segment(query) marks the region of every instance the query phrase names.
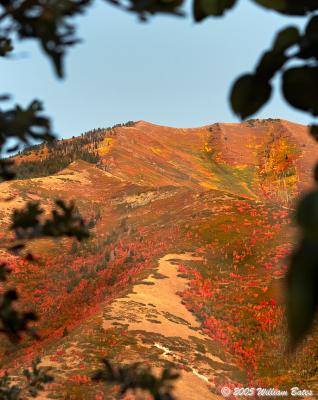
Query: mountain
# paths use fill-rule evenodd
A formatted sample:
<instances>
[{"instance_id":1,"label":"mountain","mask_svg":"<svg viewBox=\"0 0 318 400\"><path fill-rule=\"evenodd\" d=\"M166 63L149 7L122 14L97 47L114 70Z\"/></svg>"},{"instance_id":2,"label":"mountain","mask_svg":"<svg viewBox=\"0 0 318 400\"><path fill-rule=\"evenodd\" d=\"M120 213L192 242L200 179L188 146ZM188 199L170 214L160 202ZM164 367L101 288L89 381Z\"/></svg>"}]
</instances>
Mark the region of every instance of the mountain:
<instances>
[{"instance_id":1,"label":"mountain","mask_svg":"<svg viewBox=\"0 0 318 400\"><path fill-rule=\"evenodd\" d=\"M169 186L186 187L197 190L204 188L217 189L227 192L241 195L248 198L281 197L280 200L285 201L297 190L302 190L310 185L315 154L316 142L308 135L307 127L282 120L250 120L240 124L217 124L191 129L179 129L155 125L141 121L117 127L97 130L75 138L55 142L52 146L43 145L37 146L15 158L20 167L17 173L23 177L32 177L37 174L42 174L51 168L55 173L66 166L72 160L81 159L93 163L113 177L139 185L147 185L153 187Z\"/></svg>"},{"instance_id":2,"label":"mountain","mask_svg":"<svg viewBox=\"0 0 318 400\"><path fill-rule=\"evenodd\" d=\"M295 229L291 222L294 204L300 193L313 186L312 170L316 162L317 143L308 134L307 127L282 120L252 120L239 124L220 123L189 129L166 127L140 121L92 131L77 137L31 147L13 157L17 166L18 180L1 183L1 235L5 236L12 209L23 206L27 201L40 201L43 208L49 211L56 197L76 201L76 206L89 223L92 233L91 238L80 245L69 239L35 241L29 246L37 257L35 263L3 252L2 258L10 261L13 272L11 278L21 293L24 307L32 305L42 318L37 325L42 340L36 343L27 338L18 349L10 346L2 338L0 343L1 367L12 370L17 380L21 379L21 371L35 356L41 356L43 365L55 367L55 381L41 398L110 399L116 394L116 387L112 389L91 382L89 377L99 365L101 357L106 357L115 363L142 361L158 370L164 366L173 366L182 371L182 377L176 384L176 398L201 400L221 398L220 390L222 386L284 387L314 385L315 362L307 362L316 347L317 340L308 340L301 355L291 361L279 355L284 345L285 331L282 279L286 270L286 258L295 242Z\"/></svg>"}]
</instances>

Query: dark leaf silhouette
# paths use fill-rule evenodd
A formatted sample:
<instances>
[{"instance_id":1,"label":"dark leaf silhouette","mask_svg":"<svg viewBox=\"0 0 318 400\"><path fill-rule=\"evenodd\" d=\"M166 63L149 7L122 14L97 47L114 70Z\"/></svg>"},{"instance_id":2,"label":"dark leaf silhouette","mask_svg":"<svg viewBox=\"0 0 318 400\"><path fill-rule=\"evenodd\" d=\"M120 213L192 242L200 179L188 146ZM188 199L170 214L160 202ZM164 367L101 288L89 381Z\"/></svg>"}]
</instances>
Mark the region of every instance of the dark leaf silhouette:
<instances>
[{"instance_id":1,"label":"dark leaf silhouette","mask_svg":"<svg viewBox=\"0 0 318 400\"><path fill-rule=\"evenodd\" d=\"M34 398L44 389L44 385L53 381L53 378L50 373L51 368L47 367L40 367L40 359L35 359L32 363L31 369L25 369L24 371L25 383L19 384L13 383L12 377L6 372L0 379L0 398L3 400L22 400L30 397Z\"/></svg>"},{"instance_id":2,"label":"dark leaf silhouette","mask_svg":"<svg viewBox=\"0 0 318 400\"><path fill-rule=\"evenodd\" d=\"M198 22L209 16L222 16L224 13L226 11L234 6L237 0L193 0L193 13L194 19Z\"/></svg>"},{"instance_id":3,"label":"dark leaf silhouette","mask_svg":"<svg viewBox=\"0 0 318 400\"><path fill-rule=\"evenodd\" d=\"M305 0L301 1L295 0L254 0L254 2L262 6L276 11L288 15L305 15L310 12L314 11L318 9L318 4L316 0Z\"/></svg>"},{"instance_id":4,"label":"dark leaf silhouette","mask_svg":"<svg viewBox=\"0 0 318 400\"><path fill-rule=\"evenodd\" d=\"M1 2L1 8L3 9L2 20L6 22L6 27L0 28L0 35L3 31L9 34L15 32L21 40L29 38L37 40L40 44L43 50L50 58L53 63L56 72L59 77L62 77L64 73L63 64L63 58L67 48L74 45L79 41L75 34L75 26L69 22L69 18L84 12L85 8L93 1L89 0L68 0L52 1L30 0L24 1L14 0L9 2L5 1Z\"/></svg>"},{"instance_id":5,"label":"dark leaf silhouette","mask_svg":"<svg viewBox=\"0 0 318 400\"><path fill-rule=\"evenodd\" d=\"M298 207L297 214L297 221L299 225L302 229L306 237L313 239L313 238L318 239L318 190L315 190L305 196L300 203Z\"/></svg>"},{"instance_id":6,"label":"dark leaf silhouette","mask_svg":"<svg viewBox=\"0 0 318 400\"><path fill-rule=\"evenodd\" d=\"M43 108L41 103L35 99L29 106L24 109L17 105L15 108L4 111L0 108L0 149L3 151L4 146L10 138L15 140L18 142L13 147L9 148L9 152L16 151L20 148L22 144L28 144L38 140L50 141L54 139L54 135L51 131L49 119L42 115ZM9 159L0 159L0 175L2 179L7 180L13 179L15 175L12 169L13 162Z\"/></svg>"},{"instance_id":7,"label":"dark leaf silhouette","mask_svg":"<svg viewBox=\"0 0 318 400\"><path fill-rule=\"evenodd\" d=\"M279 32L276 37L273 46L273 51L276 52L284 52L290 47L298 43L299 39L300 39L300 35L297 27L295 27L291 26L284 29Z\"/></svg>"},{"instance_id":8,"label":"dark leaf silhouette","mask_svg":"<svg viewBox=\"0 0 318 400\"><path fill-rule=\"evenodd\" d=\"M300 49L297 55L297 57L304 59L309 59L313 57L317 58L318 56L317 43L318 45L318 16L313 16L309 21L305 29L305 32L301 39L300 43Z\"/></svg>"},{"instance_id":9,"label":"dark leaf silhouette","mask_svg":"<svg viewBox=\"0 0 318 400\"><path fill-rule=\"evenodd\" d=\"M103 361L104 367L95 373L93 380L102 381L113 384L120 384L120 393L123 395L130 390L140 389L148 391L153 396L154 400L173 400L174 398L171 393L172 385L171 387L171 382L175 380L179 377L179 374L173 372L169 369L162 369L161 376L157 377L153 374L151 368L140 363L134 363L129 365L117 366L113 366L108 360L104 359Z\"/></svg>"},{"instance_id":10,"label":"dark leaf silhouette","mask_svg":"<svg viewBox=\"0 0 318 400\"><path fill-rule=\"evenodd\" d=\"M316 314L318 303L318 249L317 245L318 239L318 189L304 196L299 205L297 212L297 221L302 231L302 238L300 244L291 257L290 267L286 276L287 292L287 316L290 335L290 348L294 349L311 328ZM318 176L318 170L316 166L314 173L314 177L317 182Z\"/></svg>"},{"instance_id":11,"label":"dark leaf silhouette","mask_svg":"<svg viewBox=\"0 0 318 400\"><path fill-rule=\"evenodd\" d=\"M318 86L318 67L303 66L305 67L296 67L286 70L283 75L282 89L285 97L289 104L296 108L306 111L315 116L318 115L318 94L316 89Z\"/></svg>"},{"instance_id":12,"label":"dark leaf silhouette","mask_svg":"<svg viewBox=\"0 0 318 400\"><path fill-rule=\"evenodd\" d=\"M5 263L1 263L0 266L0 282L5 282L7 279L7 275L11 273L10 267L9 269Z\"/></svg>"},{"instance_id":13,"label":"dark leaf silhouette","mask_svg":"<svg viewBox=\"0 0 318 400\"><path fill-rule=\"evenodd\" d=\"M181 9L181 7L185 0L172 0L168 1L160 0L129 0L128 6L126 2L118 0L105 0L111 4L122 9L138 14L141 21L146 21L149 16L157 13L161 13L170 14L178 16L183 16L184 14Z\"/></svg>"},{"instance_id":14,"label":"dark leaf silhouette","mask_svg":"<svg viewBox=\"0 0 318 400\"><path fill-rule=\"evenodd\" d=\"M6 160L8 159L1 160L0 158L0 178L3 180L10 180L14 179L16 175L12 167L14 164L15 163L11 160Z\"/></svg>"},{"instance_id":15,"label":"dark leaf silhouette","mask_svg":"<svg viewBox=\"0 0 318 400\"><path fill-rule=\"evenodd\" d=\"M57 208L52 211L50 219L46 219L43 223L39 220L43 212L38 202L31 202L27 203L26 208L21 210L14 210L12 217L12 223L10 229L14 231L18 240L28 240L41 237L58 237L65 236L74 237L79 240L83 240L89 236L88 228L83 220L76 210L74 203L70 203L70 206L66 205L64 201L60 200L56 200L55 203Z\"/></svg>"},{"instance_id":16,"label":"dark leaf silhouette","mask_svg":"<svg viewBox=\"0 0 318 400\"><path fill-rule=\"evenodd\" d=\"M10 39L6 37L0 37L0 57L4 57L13 50L13 48L12 43Z\"/></svg>"},{"instance_id":17,"label":"dark leaf silhouette","mask_svg":"<svg viewBox=\"0 0 318 400\"><path fill-rule=\"evenodd\" d=\"M6 290L0 297L0 322L1 320L0 332L4 333L12 342L18 342L21 338L21 332L26 332L34 337L38 337L33 329L29 327L29 322L38 320L36 316L33 312L19 312L14 308L13 304L18 298L18 293L14 290Z\"/></svg>"},{"instance_id":18,"label":"dark leaf silhouette","mask_svg":"<svg viewBox=\"0 0 318 400\"><path fill-rule=\"evenodd\" d=\"M287 275L287 316L290 335L290 346L292 350L297 346L306 333L307 334L312 326L316 314L318 303L318 259L317 238L309 238L306 234L299 247L292 256L290 268ZM310 224L310 230L314 225ZM314 235L317 237L317 231Z\"/></svg>"},{"instance_id":19,"label":"dark leaf silhouette","mask_svg":"<svg viewBox=\"0 0 318 400\"><path fill-rule=\"evenodd\" d=\"M44 390L44 386L45 384L53 382L53 376L50 375L51 367L40 367L40 358L36 358L32 363L31 369L24 369L24 375L27 380L27 392L33 397L37 397L39 392Z\"/></svg>"},{"instance_id":20,"label":"dark leaf silhouette","mask_svg":"<svg viewBox=\"0 0 318 400\"><path fill-rule=\"evenodd\" d=\"M249 74L241 77L234 83L231 94L230 98L233 111L237 114L243 119L254 114L267 102L270 97L271 93L271 86L266 80L260 79L257 76Z\"/></svg>"},{"instance_id":21,"label":"dark leaf silhouette","mask_svg":"<svg viewBox=\"0 0 318 400\"><path fill-rule=\"evenodd\" d=\"M274 51L269 51L264 53L259 63L256 68L255 74L255 78L265 81L269 81L274 75L285 63L289 59L282 52Z\"/></svg>"},{"instance_id":22,"label":"dark leaf silhouette","mask_svg":"<svg viewBox=\"0 0 318 400\"><path fill-rule=\"evenodd\" d=\"M312 136L317 140L318 140L318 125L314 125L316 124L309 126L309 131Z\"/></svg>"},{"instance_id":23,"label":"dark leaf silhouette","mask_svg":"<svg viewBox=\"0 0 318 400\"><path fill-rule=\"evenodd\" d=\"M16 291L11 289L6 289L0 296L0 332L5 333L9 339L13 342L19 341L21 338L21 333L25 332L37 337L34 331L28 327L29 321L35 321L36 317L34 313L30 312L24 313L19 312L14 308L13 303L18 299L18 295ZM3 283L7 281L7 276L12 272L5 263L0 263L0 281Z\"/></svg>"}]
</instances>

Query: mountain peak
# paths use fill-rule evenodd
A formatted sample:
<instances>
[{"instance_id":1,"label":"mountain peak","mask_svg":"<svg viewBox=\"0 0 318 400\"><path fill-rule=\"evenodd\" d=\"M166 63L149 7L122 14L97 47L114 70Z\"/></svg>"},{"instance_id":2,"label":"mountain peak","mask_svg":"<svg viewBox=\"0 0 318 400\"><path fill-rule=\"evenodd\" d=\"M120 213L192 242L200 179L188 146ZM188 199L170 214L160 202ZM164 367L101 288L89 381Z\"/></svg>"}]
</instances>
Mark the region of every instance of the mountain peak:
<instances>
[{"instance_id":1,"label":"mountain peak","mask_svg":"<svg viewBox=\"0 0 318 400\"><path fill-rule=\"evenodd\" d=\"M197 190L215 189L245 197L262 199L267 198L289 201L297 193L312 184L312 169L316 160L317 144L308 134L308 127L280 119L253 119L240 123L216 123L196 128L178 128L163 126L142 120L116 125L110 128L94 130L71 140L59 140L51 146L38 146L18 156L18 178L28 178L51 175L69 167L73 171L87 169L87 163L95 164L97 168L123 181L153 187L169 186L186 187Z\"/></svg>"}]
</instances>

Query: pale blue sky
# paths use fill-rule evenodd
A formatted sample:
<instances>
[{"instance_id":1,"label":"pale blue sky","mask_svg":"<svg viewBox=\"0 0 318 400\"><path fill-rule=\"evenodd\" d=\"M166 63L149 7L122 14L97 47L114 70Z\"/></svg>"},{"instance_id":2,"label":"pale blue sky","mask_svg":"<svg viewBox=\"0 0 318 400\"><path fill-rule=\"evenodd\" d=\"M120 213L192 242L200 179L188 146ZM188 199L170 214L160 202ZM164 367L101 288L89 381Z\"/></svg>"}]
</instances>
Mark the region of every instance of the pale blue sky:
<instances>
[{"instance_id":1,"label":"pale blue sky","mask_svg":"<svg viewBox=\"0 0 318 400\"><path fill-rule=\"evenodd\" d=\"M194 23L191 17L183 18L156 16L147 23L140 23L135 15L120 11L100 1L84 16L77 19L79 37L85 39L83 43L70 50L66 59L66 79L59 81L55 76L47 59L35 44L23 41L17 48L18 60L0 60L0 93L14 93L14 101L25 104L34 98L43 99L46 112L54 121L54 130L61 138L76 135L93 128L110 126L116 123L142 119L154 123L179 127L194 127L210 123L237 121L228 104L228 95L231 82L236 76L253 68L262 50L269 47L277 28L291 23L302 24L302 18L286 18L259 8L250 1L242 0L238 6L221 19L211 18L199 24ZM311 120L304 114L294 111L283 102L278 90L270 104L262 109L255 117L260 118L282 118L307 123Z\"/></svg>"}]
</instances>

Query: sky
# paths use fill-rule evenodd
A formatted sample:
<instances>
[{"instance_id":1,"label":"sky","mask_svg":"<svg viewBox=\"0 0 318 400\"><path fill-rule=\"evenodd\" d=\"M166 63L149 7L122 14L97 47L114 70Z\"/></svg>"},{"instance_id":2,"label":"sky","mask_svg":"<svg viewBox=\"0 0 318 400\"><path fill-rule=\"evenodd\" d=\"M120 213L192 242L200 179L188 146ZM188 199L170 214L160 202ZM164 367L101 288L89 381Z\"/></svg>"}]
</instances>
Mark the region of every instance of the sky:
<instances>
[{"instance_id":1,"label":"sky","mask_svg":"<svg viewBox=\"0 0 318 400\"><path fill-rule=\"evenodd\" d=\"M238 122L237 118L231 111L228 99L231 84L236 77L253 69L263 50L269 48L277 30L291 24L303 26L303 18L287 18L261 8L249 1L243 0L233 11L229 11L223 18L208 18L202 23L194 23L189 11L186 18L159 15L152 18L146 23L141 23L134 14L121 11L100 0L84 15L77 18L78 36L84 39L82 43L70 49L66 58L66 77L62 81L56 78L52 66L36 44L30 41L20 42L16 48L16 57L10 60L2 59L0 65L0 93L12 93L15 102L25 105L35 98L43 101L46 114L52 118L54 131L58 137L65 138L78 135L93 128L106 127L132 120L144 120L157 124L178 127L196 127L217 122ZM279 80L275 80L275 96L254 118L282 118L306 124L311 122L309 117L290 108L283 100L280 93Z\"/></svg>"}]
</instances>

